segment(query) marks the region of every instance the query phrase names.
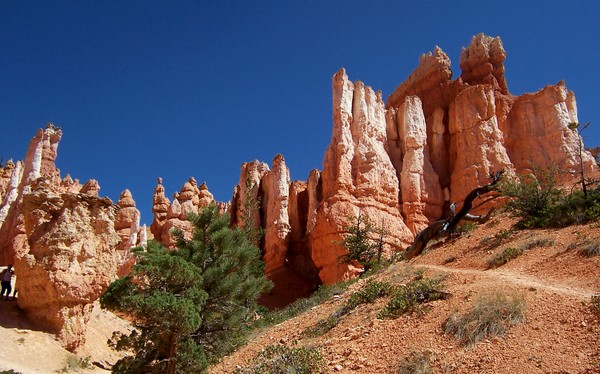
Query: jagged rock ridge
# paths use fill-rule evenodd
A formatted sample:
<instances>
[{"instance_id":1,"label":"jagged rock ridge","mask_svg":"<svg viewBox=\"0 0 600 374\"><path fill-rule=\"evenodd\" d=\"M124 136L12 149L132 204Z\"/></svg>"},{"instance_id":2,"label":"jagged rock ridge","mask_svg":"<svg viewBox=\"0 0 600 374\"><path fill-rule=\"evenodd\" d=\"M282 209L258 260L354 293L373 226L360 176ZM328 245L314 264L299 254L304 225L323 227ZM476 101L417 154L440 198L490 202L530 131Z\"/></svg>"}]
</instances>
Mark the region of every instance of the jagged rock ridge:
<instances>
[{"instance_id":1,"label":"jagged rock ridge","mask_svg":"<svg viewBox=\"0 0 600 374\"><path fill-rule=\"evenodd\" d=\"M124 191L117 206L110 199L98 197L100 187L97 181L91 180L82 185L68 175L62 179L55 165L58 146L62 133L60 128L48 124L44 130L40 129L31 142L24 161L8 161L0 174L0 262L4 265L12 263L17 274L18 306L41 327L56 333L61 343L69 350L76 350L84 341L86 324L91 312L92 304L102 293L117 274L126 272L131 263L129 248L145 243L145 227L139 227L140 214L129 191Z\"/></svg>"},{"instance_id":2,"label":"jagged rock ridge","mask_svg":"<svg viewBox=\"0 0 600 374\"><path fill-rule=\"evenodd\" d=\"M260 228L265 234L258 244L263 250L267 276L275 281L275 290L263 300L267 304L277 307L308 293L318 285L331 283L359 274L361 270L357 264L340 265L338 257L346 252L339 244L349 223L349 217L364 214L388 232L384 244L387 255L409 246L418 230L445 215L451 200L460 203L471 189L486 183L490 172L505 169L509 175L526 172L534 166L557 165L566 172L578 172L580 136L568 128L569 122L578 122L575 98L562 81L534 93L517 96L510 94L504 75L505 51L500 40L480 34L463 51L460 61L462 75L453 80L448 56L439 48L422 56L418 67L384 102L381 94L359 81L351 82L343 68L333 76L333 128L331 142L325 154L322 171L312 169L306 181L291 181L283 156L276 155L271 166L258 161L243 164L231 203L218 203L221 211L231 213L232 225ZM3 264L14 263L17 274L32 274L30 282L19 280L19 306L56 332L67 347L74 349L80 344L89 306L117 274L125 274L132 264L128 251L131 246L145 243L146 233L130 192L125 190L116 204L98 196L99 184L94 179L82 185L68 175L62 179L54 161L62 131L51 125L39 131L32 141L24 161L6 162L0 173L0 260ZM153 196L154 217L150 230L155 238L170 247L175 245L172 229L176 227L189 235L191 228L186 216L215 201L204 182L201 186L191 177L169 201L160 178ZM250 194L262 204L244 221L243 210ZM582 161L587 172L596 169L594 158L586 151ZM40 284L49 285L42 292Z\"/></svg>"}]
</instances>

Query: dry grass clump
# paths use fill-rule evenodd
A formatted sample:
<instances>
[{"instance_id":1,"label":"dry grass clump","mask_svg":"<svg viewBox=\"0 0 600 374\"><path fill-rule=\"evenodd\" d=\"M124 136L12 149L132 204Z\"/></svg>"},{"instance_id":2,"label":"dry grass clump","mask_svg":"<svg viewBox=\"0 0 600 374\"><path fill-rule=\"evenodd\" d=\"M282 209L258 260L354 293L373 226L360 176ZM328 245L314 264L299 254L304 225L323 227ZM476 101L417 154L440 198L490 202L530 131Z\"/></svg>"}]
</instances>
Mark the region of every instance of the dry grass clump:
<instances>
[{"instance_id":1,"label":"dry grass clump","mask_svg":"<svg viewBox=\"0 0 600 374\"><path fill-rule=\"evenodd\" d=\"M443 327L445 333L455 336L463 345L470 346L489 336L503 336L508 328L523 321L526 306L523 296L514 295L510 296L499 292L491 294L487 294L480 296L471 310L464 314L454 313L444 322Z\"/></svg>"},{"instance_id":2,"label":"dry grass clump","mask_svg":"<svg viewBox=\"0 0 600 374\"><path fill-rule=\"evenodd\" d=\"M594 294L591 298L591 305L592 311L600 317L600 293L598 294Z\"/></svg>"},{"instance_id":3,"label":"dry grass clump","mask_svg":"<svg viewBox=\"0 0 600 374\"><path fill-rule=\"evenodd\" d=\"M488 261L488 269L496 268L505 264L511 260L520 256L527 250L538 247L542 247L554 245L555 241L551 238L537 238L526 242L517 247L509 247L505 248L502 252L497 253L491 257Z\"/></svg>"},{"instance_id":4,"label":"dry grass clump","mask_svg":"<svg viewBox=\"0 0 600 374\"><path fill-rule=\"evenodd\" d=\"M402 360L398 365L394 372L397 374L430 374L434 372L431 365L432 352L425 350L427 351L414 351L407 355Z\"/></svg>"},{"instance_id":5,"label":"dry grass clump","mask_svg":"<svg viewBox=\"0 0 600 374\"><path fill-rule=\"evenodd\" d=\"M507 247L501 252L497 253L491 257L488 261L488 268L491 269L499 267L509 262L509 261L518 257L524 253L524 249L520 247L514 248L516 247Z\"/></svg>"},{"instance_id":6,"label":"dry grass clump","mask_svg":"<svg viewBox=\"0 0 600 374\"><path fill-rule=\"evenodd\" d=\"M581 247L578 252L582 255L588 257L599 256L600 254L600 244L598 241L592 240L586 240Z\"/></svg>"},{"instance_id":7,"label":"dry grass clump","mask_svg":"<svg viewBox=\"0 0 600 374\"><path fill-rule=\"evenodd\" d=\"M314 325L307 328L302 332L302 336L307 337L315 337L323 335L335 327L340 321L342 317L349 313L361 304L372 303L377 299L388 295L392 288L392 284L385 282L380 282L372 280L368 280L361 290L353 293L345 304L339 309L326 318L320 320Z\"/></svg>"}]
</instances>

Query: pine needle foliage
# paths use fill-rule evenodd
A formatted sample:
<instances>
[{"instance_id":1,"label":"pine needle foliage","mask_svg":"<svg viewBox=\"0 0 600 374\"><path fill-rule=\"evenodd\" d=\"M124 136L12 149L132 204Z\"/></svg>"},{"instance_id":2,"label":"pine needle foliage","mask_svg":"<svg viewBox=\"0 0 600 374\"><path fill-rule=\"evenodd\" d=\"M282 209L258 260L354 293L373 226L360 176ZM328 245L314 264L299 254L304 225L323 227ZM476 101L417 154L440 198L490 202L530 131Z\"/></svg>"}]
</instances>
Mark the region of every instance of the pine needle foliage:
<instances>
[{"instance_id":1,"label":"pine needle foliage","mask_svg":"<svg viewBox=\"0 0 600 374\"><path fill-rule=\"evenodd\" d=\"M343 240L338 243L348 251L338 258L338 262L347 264L355 261L361 264L364 268L365 272L374 267L381 259L384 239L387 232L384 227L376 228L367 216L360 213L356 216L348 216L349 224L346 229L346 233L343 236Z\"/></svg>"},{"instance_id":2,"label":"pine needle foliage","mask_svg":"<svg viewBox=\"0 0 600 374\"><path fill-rule=\"evenodd\" d=\"M129 334L118 334L111 339L115 348L134 353L119 360L113 367L113 372L140 373L201 373L206 371L207 366L237 346L257 307L256 301L261 293L271 288L271 283L263 276L263 264L260 259L260 250L252 244L240 229L230 229L228 216L219 214L216 206L212 204L197 214L193 214L188 217L195 227L192 239L186 240L181 232L177 233L178 242L176 250L169 250L159 243L150 241L146 250L139 249L135 251L137 261L130 274L112 283L100 300L102 307L132 317L135 329Z\"/></svg>"}]
</instances>

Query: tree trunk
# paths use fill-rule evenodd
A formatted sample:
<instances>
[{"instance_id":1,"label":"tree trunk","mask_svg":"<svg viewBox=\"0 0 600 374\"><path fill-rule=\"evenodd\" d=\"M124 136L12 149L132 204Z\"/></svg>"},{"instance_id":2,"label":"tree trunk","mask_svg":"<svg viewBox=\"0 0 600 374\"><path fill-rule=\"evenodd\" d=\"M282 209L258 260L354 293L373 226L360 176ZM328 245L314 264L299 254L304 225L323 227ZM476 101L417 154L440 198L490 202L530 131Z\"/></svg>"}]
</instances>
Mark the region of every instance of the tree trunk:
<instances>
[{"instance_id":1,"label":"tree trunk","mask_svg":"<svg viewBox=\"0 0 600 374\"><path fill-rule=\"evenodd\" d=\"M177 339L176 338L175 334L172 334L170 338L169 347L167 366L166 370L166 374L175 374L176 372L176 363L174 359L176 354Z\"/></svg>"},{"instance_id":2,"label":"tree trunk","mask_svg":"<svg viewBox=\"0 0 600 374\"><path fill-rule=\"evenodd\" d=\"M421 254L430 240L447 235L453 231L461 220L467 217L471 218L472 216L468 214L473 207L473 201L479 196L494 190L496 185L500 180L504 172L504 169L491 175L492 182L484 186L474 189L466 196L462 207L455 215L453 210L450 216L443 220L437 221L432 224L420 232L415 238L414 243L405 250L405 259L411 259ZM483 217L490 217L488 214Z\"/></svg>"}]
</instances>

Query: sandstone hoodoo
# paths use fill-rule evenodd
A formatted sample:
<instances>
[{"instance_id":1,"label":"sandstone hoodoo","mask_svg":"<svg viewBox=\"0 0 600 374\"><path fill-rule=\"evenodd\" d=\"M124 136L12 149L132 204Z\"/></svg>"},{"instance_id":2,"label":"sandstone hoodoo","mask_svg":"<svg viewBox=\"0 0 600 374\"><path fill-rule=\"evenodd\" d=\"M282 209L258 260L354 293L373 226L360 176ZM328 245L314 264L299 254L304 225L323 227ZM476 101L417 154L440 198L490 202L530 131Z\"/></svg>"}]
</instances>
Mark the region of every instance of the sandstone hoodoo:
<instances>
[{"instance_id":1,"label":"sandstone hoodoo","mask_svg":"<svg viewBox=\"0 0 600 374\"><path fill-rule=\"evenodd\" d=\"M453 80L450 59L439 47L421 57L419 66L389 96L384 105L382 95L359 81L351 82L343 68L333 76L333 129L331 142L325 154L322 171L314 170L306 181L287 181L289 173L282 169L283 157L277 156L273 162L274 171L258 161L243 165L239 183L233 198L232 219L238 224L247 188L255 186L253 198L262 197L261 206L252 216L250 223L269 235L261 244L268 274L283 268L302 274L303 279L314 279L314 283L332 283L359 273L361 269L339 263L338 258L346 252L339 244L349 224L349 218L362 214L386 230L385 250L388 254L406 248L420 230L437 220L447 216L451 201L459 206L470 191L489 182L489 175L503 169L507 178L540 167L558 164L567 179L579 170L579 135L569 128L569 123L578 121L574 94L567 90L563 82L545 88L534 94L511 95L504 74L504 64L507 54L500 39L479 34L463 49L460 60L461 75ZM596 165L590 153L584 151L583 162L586 173L594 170Z\"/></svg>"},{"instance_id":2,"label":"sandstone hoodoo","mask_svg":"<svg viewBox=\"0 0 600 374\"><path fill-rule=\"evenodd\" d=\"M341 244L354 217L364 216L386 233L381 242L385 256L408 248L421 229L446 216L453 201L459 208L469 192L490 182L489 175L502 169L507 177L556 164L568 179L582 170L587 173L597 169L594 157L585 150L580 158L581 136L568 125L578 121L575 97L562 81L531 94L512 95L504 75L504 60L508 57L500 39L478 34L463 51L460 58L461 75L453 80L450 59L439 47L421 57L418 67L387 97L358 81L351 82L343 68L332 76L333 104L332 138L324 156L322 170L312 170L305 181L292 181L283 155L276 155L270 166L258 160L242 164L239 183L235 186L231 203L217 203L205 184L190 178L170 201L159 177L152 199L153 220L150 230L156 240L171 248L176 245L173 228L190 235L192 226L186 216L216 202L220 212L230 212L231 224L247 231L262 251L266 274L276 285L261 301L266 305L277 308L309 293L321 284L330 284L362 273L359 263L340 263L339 258L348 252ZM62 179L55 163L62 130L50 124L33 137L24 161L9 161L0 169L0 265L15 264L16 275L27 274L20 280L18 305L33 319L57 334L65 346L72 350L81 345L92 304L117 275L126 274L133 262L128 249L145 243L146 231L140 224L140 213L129 190L124 190L116 204L99 196L100 186L94 179L82 184L68 175Z\"/></svg>"},{"instance_id":3,"label":"sandstone hoodoo","mask_svg":"<svg viewBox=\"0 0 600 374\"><path fill-rule=\"evenodd\" d=\"M92 306L129 259L124 254L132 246L139 244L144 235L137 235L135 226L139 226L139 214L130 193L124 191L119 202L122 212L107 198L99 197L100 186L96 180L90 180L82 186L69 176L61 180L59 170L55 167L58 145L63 131L49 123L46 128L38 131L31 142L24 161L7 162L2 171L0 181L0 261L3 265L13 263L18 277L18 306L39 326L55 333L65 348L75 351L84 341L87 321L90 317Z\"/></svg>"}]
</instances>

